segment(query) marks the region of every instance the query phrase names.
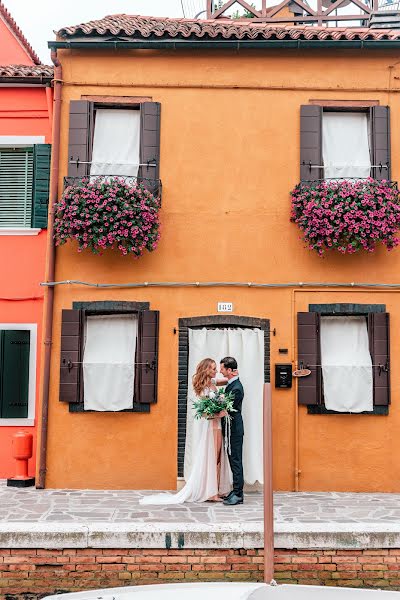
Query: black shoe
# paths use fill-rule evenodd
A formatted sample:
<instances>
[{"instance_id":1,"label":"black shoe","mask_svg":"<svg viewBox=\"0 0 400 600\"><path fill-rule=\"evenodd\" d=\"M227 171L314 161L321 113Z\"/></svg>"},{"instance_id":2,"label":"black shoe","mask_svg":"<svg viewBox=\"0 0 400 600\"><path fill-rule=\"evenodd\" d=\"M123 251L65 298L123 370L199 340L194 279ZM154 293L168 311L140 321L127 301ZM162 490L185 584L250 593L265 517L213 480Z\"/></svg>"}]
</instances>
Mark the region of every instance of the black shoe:
<instances>
[{"instance_id":1,"label":"black shoe","mask_svg":"<svg viewBox=\"0 0 400 600\"><path fill-rule=\"evenodd\" d=\"M234 493L231 495L226 499L223 502L224 505L232 506L240 504L243 504L243 496L238 496Z\"/></svg>"},{"instance_id":2,"label":"black shoe","mask_svg":"<svg viewBox=\"0 0 400 600\"><path fill-rule=\"evenodd\" d=\"M227 495L223 496L220 497L224 500L225 500L231 497L234 493L233 489L232 491L230 491Z\"/></svg>"}]
</instances>

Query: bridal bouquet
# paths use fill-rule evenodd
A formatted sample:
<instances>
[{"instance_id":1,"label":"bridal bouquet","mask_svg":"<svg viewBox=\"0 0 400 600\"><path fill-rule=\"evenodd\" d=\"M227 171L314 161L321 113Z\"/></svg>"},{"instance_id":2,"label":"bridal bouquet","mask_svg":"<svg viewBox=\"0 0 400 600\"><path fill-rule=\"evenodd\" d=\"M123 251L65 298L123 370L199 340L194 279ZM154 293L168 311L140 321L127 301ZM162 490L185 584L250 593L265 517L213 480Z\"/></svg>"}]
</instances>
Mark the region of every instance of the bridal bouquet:
<instances>
[{"instance_id":1,"label":"bridal bouquet","mask_svg":"<svg viewBox=\"0 0 400 600\"><path fill-rule=\"evenodd\" d=\"M234 395L232 392L226 393L221 389L214 391L210 390L207 395L201 396L193 402L193 407L195 410L195 419L206 418L212 418L222 411L226 411L227 413L236 412L233 407Z\"/></svg>"}]
</instances>

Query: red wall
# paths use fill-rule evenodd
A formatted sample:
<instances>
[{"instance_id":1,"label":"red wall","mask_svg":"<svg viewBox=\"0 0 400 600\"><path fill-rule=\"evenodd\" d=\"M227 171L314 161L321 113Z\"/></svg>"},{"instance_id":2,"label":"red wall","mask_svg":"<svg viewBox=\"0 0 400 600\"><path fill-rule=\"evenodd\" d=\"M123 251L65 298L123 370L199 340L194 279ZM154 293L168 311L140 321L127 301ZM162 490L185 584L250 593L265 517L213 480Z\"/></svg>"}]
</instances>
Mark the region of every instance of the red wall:
<instances>
[{"instance_id":1,"label":"red wall","mask_svg":"<svg viewBox=\"0 0 400 600\"><path fill-rule=\"evenodd\" d=\"M44 87L33 88L15 87L0 88L0 136L6 135L33 136L41 135L46 137L46 142L50 144L51 138L51 130L46 92Z\"/></svg>"},{"instance_id":2,"label":"red wall","mask_svg":"<svg viewBox=\"0 0 400 600\"><path fill-rule=\"evenodd\" d=\"M43 303L43 289L39 284L44 279L47 230L42 230L41 234L34 236L0 236L0 323L36 323L38 327L37 338L36 395L35 427L14 427L0 426L0 479L12 476L14 469L14 462L12 458L12 435L21 428L34 434L34 448L36 444L36 430L38 414L40 360L41 350L41 334ZM45 136L46 143L51 142L51 129L45 88L30 88L17 87L13 88L0 88L0 136ZM35 475L35 455L30 462L30 475ZM0 62L4 65L3 50L0 45ZM26 298L23 300L4 300L4 298ZM2 31L0 22L0 37ZM38 298L33 300L27 298Z\"/></svg>"},{"instance_id":3,"label":"red wall","mask_svg":"<svg viewBox=\"0 0 400 600\"><path fill-rule=\"evenodd\" d=\"M26 65L30 65L34 64L32 60L2 19L0 19L0 65L19 64Z\"/></svg>"}]
</instances>

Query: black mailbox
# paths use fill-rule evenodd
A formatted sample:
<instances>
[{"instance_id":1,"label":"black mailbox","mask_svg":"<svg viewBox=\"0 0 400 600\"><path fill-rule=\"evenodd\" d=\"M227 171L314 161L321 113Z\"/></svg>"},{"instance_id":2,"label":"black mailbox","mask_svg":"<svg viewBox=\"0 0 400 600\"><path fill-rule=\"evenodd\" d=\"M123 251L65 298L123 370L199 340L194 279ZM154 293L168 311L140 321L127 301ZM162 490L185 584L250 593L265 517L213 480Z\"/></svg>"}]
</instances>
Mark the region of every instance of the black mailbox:
<instances>
[{"instance_id":1,"label":"black mailbox","mask_svg":"<svg viewBox=\"0 0 400 600\"><path fill-rule=\"evenodd\" d=\"M292 387L292 364L275 364L275 388L287 389Z\"/></svg>"}]
</instances>

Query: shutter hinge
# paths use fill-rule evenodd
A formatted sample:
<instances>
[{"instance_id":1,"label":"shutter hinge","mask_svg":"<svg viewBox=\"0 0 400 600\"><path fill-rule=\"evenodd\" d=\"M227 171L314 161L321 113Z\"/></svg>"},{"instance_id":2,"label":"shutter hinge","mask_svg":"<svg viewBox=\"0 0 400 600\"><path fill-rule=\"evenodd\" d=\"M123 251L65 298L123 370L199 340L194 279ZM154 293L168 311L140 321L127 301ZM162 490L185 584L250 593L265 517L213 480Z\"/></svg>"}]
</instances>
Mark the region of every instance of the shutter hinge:
<instances>
[{"instance_id":1,"label":"shutter hinge","mask_svg":"<svg viewBox=\"0 0 400 600\"><path fill-rule=\"evenodd\" d=\"M73 363L69 358L67 362L65 358L63 360L63 365L67 367L69 373L72 369L73 367Z\"/></svg>"},{"instance_id":2,"label":"shutter hinge","mask_svg":"<svg viewBox=\"0 0 400 600\"><path fill-rule=\"evenodd\" d=\"M146 363L142 363L145 365L145 372L148 373L149 371L150 370L155 371L156 366L156 362L154 358L153 360L150 364L149 361L146 361Z\"/></svg>"},{"instance_id":3,"label":"shutter hinge","mask_svg":"<svg viewBox=\"0 0 400 600\"><path fill-rule=\"evenodd\" d=\"M381 373L384 372L388 373L390 369L388 360L387 362L386 360L385 366L379 363L378 366L378 375L381 376Z\"/></svg>"}]
</instances>

